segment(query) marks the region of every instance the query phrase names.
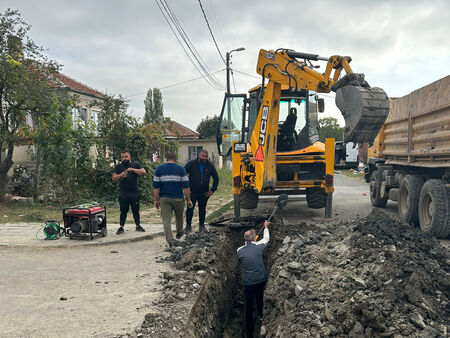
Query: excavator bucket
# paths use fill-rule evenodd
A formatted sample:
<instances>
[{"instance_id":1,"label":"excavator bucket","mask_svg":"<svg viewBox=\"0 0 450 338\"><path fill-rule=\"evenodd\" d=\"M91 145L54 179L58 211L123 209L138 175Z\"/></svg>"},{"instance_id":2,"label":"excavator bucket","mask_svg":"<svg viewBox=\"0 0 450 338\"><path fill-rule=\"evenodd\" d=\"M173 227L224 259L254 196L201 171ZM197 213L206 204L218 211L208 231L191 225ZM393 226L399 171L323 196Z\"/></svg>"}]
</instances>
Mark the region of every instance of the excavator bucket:
<instances>
[{"instance_id":1,"label":"excavator bucket","mask_svg":"<svg viewBox=\"0 0 450 338\"><path fill-rule=\"evenodd\" d=\"M345 142L352 142L355 144L361 144L367 142L372 145L374 140L385 121L389 113L389 99L386 93L380 88L376 87L372 88L364 81L363 85L348 84L337 89L335 100L337 106L343 114L346 124L344 136ZM364 75L362 74L354 74L357 75Z\"/></svg>"}]
</instances>

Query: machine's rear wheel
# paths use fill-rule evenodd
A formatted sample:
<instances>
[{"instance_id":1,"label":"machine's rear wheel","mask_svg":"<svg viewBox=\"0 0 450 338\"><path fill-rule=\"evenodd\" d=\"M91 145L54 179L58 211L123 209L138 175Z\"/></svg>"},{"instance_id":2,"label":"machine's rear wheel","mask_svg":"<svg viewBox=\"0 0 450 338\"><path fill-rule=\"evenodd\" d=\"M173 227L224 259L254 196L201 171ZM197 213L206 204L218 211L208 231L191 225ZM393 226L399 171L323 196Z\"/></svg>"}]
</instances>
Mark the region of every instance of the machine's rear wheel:
<instances>
[{"instance_id":1,"label":"machine's rear wheel","mask_svg":"<svg viewBox=\"0 0 450 338\"><path fill-rule=\"evenodd\" d=\"M307 188L306 191L306 198L308 207L312 209L317 209L324 208L326 205L326 200L327 196L324 190L325 189L317 188Z\"/></svg>"},{"instance_id":2,"label":"machine's rear wheel","mask_svg":"<svg viewBox=\"0 0 450 338\"><path fill-rule=\"evenodd\" d=\"M105 227L104 226L101 230L101 235L102 237L106 237L107 235L107 228Z\"/></svg>"},{"instance_id":3,"label":"machine's rear wheel","mask_svg":"<svg viewBox=\"0 0 450 338\"><path fill-rule=\"evenodd\" d=\"M375 170L372 174L370 180L370 195L372 206L384 208L386 206L388 198L384 197L382 198L380 195L380 189L381 185L378 179L378 170Z\"/></svg>"},{"instance_id":4,"label":"machine's rear wheel","mask_svg":"<svg viewBox=\"0 0 450 338\"><path fill-rule=\"evenodd\" d=\"M398 199L398 212L399 218L406 222L416 226L419 224L418 211L418 206L419 202L420 192L424 183L422 177L415 175L406 175L400 183Z\"/></svg>"},{"instance_id":5,"label":"machine's rear wheel","mask_svg":"<svg viewBox=\"0 0 450 338\"><path fill-rule=\"evenodd\" d=\"M449 216L450 212L449 191L445 186L443 181L438 179L431 179L426 181L422 188L419 200L419 220L421 229L423 233L441 238L446 238L450 233L450 225Z\"/></svg>"},{"instance_id":6,"label":"machine's rear wheel","mask_svg":"<svg viewBox=\"0 0 450 338\"><path fill-rule=\"evenodd\" d=\"M258 204L259 196L254 190L245 190L241 192L240 196L240 200L239 204L242 209L256 209Z\"/></svg>"}]
</instances>

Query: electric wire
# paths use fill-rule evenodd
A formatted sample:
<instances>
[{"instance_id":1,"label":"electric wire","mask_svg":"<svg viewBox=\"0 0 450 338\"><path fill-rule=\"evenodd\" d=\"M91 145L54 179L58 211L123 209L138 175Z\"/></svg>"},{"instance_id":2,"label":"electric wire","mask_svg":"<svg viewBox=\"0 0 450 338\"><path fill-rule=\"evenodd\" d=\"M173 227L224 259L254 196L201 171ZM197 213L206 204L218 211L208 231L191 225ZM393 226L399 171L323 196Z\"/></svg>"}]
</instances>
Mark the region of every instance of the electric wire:
<instances>
[{"instance_id":1,"label":"electric wire","mask_svg":"<svg viewBox=\"0 0 450 338\"><path fill-rule=\"evenodd\" d=\"M215 38L211 28L205 12L202 5L201 0L198 0L199 5L202 11L204 18L206 22L211 35L214 43L219 54L221 58L225 65L226 63L226 62L218 46Z\"/></svg>"},{"instance_id":2,"label":"electric wire","mask_svg":"<svg viewBox=\"0 0 450 338\"><path fill-rule=\"evenodd\" d=\"M260 78L260 77L246 73L247 72L240 71L236 69L234 69L232 70L241 74L249 76L255 78L259 80Z\"/></svg>"},{"instance_id":3,"label":"electric wire","mask_svg":"<svg viewBox=\"0 0 450 338\"><path fill-rule=\"evenodd\" d=\"M196 49L189 37L178 20L175 14L166 1L167 0L155 0L158 6L166 21L173 33L176 37L178 42L182 47L191 62L200 74L210 86L214 88L222 91L225 87L218 81L212 76L211 72L203 59Z\"/></svg>"},{"instance_id":4,"label":"electric wire","mask_svg":"<svg viewBox=\"0 0 450 338\"><path fill-rule=\"evenodd\" d=\"M224 89L224 86L219 83L210 73L211 73L206 64L191 41L189 37L180 23L174 13L165 0L159 0L163 1L167 8L168 12L173 19L172 21L177 29L181 37L189 49L199 65L207 76L210 81L216 88L220 90Z\"/></svg>"},{"instance_id":5,"label":"electric wire","mask_svg":"<svg viewBox=\"0 0 450 338\"><path fill-rule=\"evenodd\" d=\"M201 76L195 78L179 82L162 87L158 87L158 89L162 90L165 89L188 83L201 79L202 79L206 76ZM133 97L145 94L149 91L144 91L146 92L141 92L124 96L127 98ZM225 71L227 69L223 69L210 73L213 74L214 74Z\"/></svg>"}]
</instances>

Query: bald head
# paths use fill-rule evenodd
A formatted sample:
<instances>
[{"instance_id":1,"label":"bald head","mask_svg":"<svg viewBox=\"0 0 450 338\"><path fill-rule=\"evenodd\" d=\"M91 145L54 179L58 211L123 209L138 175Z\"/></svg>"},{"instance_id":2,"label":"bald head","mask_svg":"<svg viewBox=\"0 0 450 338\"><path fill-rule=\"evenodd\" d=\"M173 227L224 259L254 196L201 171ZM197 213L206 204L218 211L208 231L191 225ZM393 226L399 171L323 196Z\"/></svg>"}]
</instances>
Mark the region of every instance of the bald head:
<instances>
[{"instance_id":1,"label":"bald head","mask_svg":"<svg viewBox=\"0 0 450 338\"><path fill-rule=\"evenodd\" d=\"M244 239L247 241L254 241L256 238L256 233L254 229L250 230L249 230L244 233Z\"/></svg>"}]
</instances>

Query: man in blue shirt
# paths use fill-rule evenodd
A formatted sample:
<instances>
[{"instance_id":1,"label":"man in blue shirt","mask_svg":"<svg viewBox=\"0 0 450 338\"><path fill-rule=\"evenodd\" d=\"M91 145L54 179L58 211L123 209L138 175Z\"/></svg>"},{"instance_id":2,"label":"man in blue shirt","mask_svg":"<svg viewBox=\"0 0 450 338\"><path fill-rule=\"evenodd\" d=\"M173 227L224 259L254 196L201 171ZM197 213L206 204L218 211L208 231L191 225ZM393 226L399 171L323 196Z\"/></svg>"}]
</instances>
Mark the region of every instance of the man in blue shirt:
<instances>
[{"instance_id":1,"label":"man in blue shirt","mask_svg":"<svg viewBox=\"0 0 450 338\"><path fill-rule=\"evenodd\" d=\"M246 337L253 337L253 332L254 328L252 315L254 298L256 299L257 311L260 320L262 320L263 310L263 299L264 289L267 279L267 273L263 259L263 253L269 241L269 232L268 228L271 223L265 220L263 238L256 242L256 234L255 230L246 231L244 235L245 245L237 249L237 254L242 274L242 282L244 289L244 320Z\"/></svg>"},{"instance_id":2,"label":"man in blue shirt","mask_svg":"<svg viewBox=\"0 0 450 338\"><path fill-rule=\"evenodd\" d=\"M153 185L154 191L154 205L156 209L161 210L165 235L170 247L177 243L173 237L171 225L172 213L175 212L177 237L175 238L180 239L183 234L183 217L184 207L183 190L186 196L188 208L192 208L192 204L188 178L185 169L181 166L177 164L177 157L175 153L167 153L167 163L161 165L157 167L154 173Z\"/></svg>"}]
</instances>

